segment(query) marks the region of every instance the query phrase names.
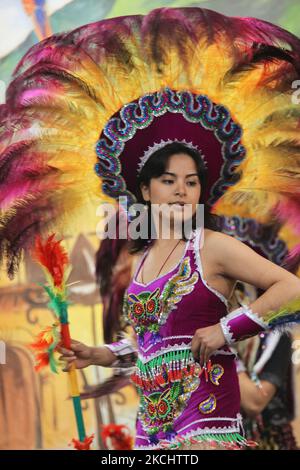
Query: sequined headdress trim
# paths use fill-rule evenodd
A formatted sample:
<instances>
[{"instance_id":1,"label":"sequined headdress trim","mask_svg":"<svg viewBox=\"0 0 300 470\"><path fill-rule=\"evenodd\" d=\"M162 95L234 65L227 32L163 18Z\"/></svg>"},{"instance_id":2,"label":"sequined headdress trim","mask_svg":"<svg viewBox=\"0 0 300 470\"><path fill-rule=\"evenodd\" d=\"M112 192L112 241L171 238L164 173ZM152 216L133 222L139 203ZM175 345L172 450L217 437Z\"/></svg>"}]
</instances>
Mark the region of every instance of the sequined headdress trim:
<instances>
[{"instance_id":1,"label":"sequined headdress trim","mask_svg":"<svg viewBox=\"0 0 300 470\"><path fill-rule=\"evenodd\" d=\"M207 168L207 163L204 156L198 146L194 146L192 142L187 142L184 138L183 140L173 139L163 140L163 138L160 142L156 143L155 142L153 146L148 147L147 151L145 151L143 156L140 159L139 164L138 162L137 174L141 174L140 173L143 167L153 153L169 144L175 143L181 143L193 150L197 151L199 154L203 162L205 167Z\"/></svg>"}]
</instances>

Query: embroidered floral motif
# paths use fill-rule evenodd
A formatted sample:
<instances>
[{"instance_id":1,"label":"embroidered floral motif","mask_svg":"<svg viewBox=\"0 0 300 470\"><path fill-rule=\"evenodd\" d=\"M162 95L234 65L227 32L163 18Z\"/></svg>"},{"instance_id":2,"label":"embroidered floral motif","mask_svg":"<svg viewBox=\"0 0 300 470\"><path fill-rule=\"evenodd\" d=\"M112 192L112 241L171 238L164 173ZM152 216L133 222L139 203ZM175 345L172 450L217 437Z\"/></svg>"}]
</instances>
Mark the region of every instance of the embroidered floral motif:
<instances>
[{"instance_id":1,"label":"embroidered floral motif","mask_svg":"<svg viewBox=\"0 0 300 470\"><path fill-rule=\"evenodd\" d=\"M203 401L199 404L199 409L201 413L205 414L209 414L213 412L216 408L216 404L217 404L216 398L214 394L210 394L208 398Z\"/></svg>"},{"instance_id":2,"label":"embroidered floral motif","mask_svg":"<svg viewBox=\"0 0 300 470\"><path fill-rule=\"evenodd\" d=\"M213 384L219 386L219 381L222 376L223 376L224 372L224 368L219 364L214 364L211 369L209 373L210 379Z\"/></svg>"}]
</instances>

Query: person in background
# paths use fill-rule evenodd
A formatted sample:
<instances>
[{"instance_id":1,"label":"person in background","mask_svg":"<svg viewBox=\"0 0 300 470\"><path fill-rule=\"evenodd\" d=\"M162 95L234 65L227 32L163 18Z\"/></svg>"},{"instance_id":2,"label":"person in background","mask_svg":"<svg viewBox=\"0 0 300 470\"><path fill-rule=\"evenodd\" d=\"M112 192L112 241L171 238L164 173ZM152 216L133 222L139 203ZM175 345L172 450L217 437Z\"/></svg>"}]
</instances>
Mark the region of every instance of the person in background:
<instances>
[{"instance_id":1,"label":"person in background","mask_svg":"<svg viewBox=\"0 0 300 470\"><path fill-rule=\"evenodd\" d=\"M277 332L265 332L239 343L237 347L238 356L237 361L237 367L241 396L241 405L244 422L244 426L247 439L256 441L259 445L252 449L257 450L298 450L296 441L291 423L295 416L295 408L293 374L293 365L291 360L292 350L291 345L292 339L290 334ZM236 288L233 300L238 304L248 303L258 296L260 292L255 293L253 287L239 282Z\"/></svg>"}]
</instances>

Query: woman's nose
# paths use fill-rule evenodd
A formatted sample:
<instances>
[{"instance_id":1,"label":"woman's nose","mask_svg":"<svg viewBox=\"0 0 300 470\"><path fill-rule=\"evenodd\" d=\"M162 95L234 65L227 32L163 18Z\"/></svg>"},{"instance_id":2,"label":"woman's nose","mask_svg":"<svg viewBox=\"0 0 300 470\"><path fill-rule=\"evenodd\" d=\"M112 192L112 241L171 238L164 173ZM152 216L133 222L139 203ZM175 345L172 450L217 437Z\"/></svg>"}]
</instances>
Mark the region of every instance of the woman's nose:
<instances>
[{"instance_id":1,"label":"woman's nose","mask_svg":"<svg viewBox=\"0 0 300 470\"><path fill-rule=\"evenodd\" d=\"M184 183L178 183L177 186L175 194L179 196L184 196L185 194L185 187Z\"/></svg>"}]
</instances>

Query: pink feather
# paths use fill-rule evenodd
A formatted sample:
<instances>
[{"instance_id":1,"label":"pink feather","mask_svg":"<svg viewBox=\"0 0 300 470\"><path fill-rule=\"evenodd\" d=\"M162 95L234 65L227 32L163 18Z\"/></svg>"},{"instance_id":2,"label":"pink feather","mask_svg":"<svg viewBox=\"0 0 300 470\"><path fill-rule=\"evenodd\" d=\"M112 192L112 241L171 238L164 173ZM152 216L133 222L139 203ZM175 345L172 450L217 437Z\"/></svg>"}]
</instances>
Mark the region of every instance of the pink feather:
<instances>
[{"instance_id":1,"label":"pink feather","mask_svg":"<svg viewBox=\"0 0 300 470\"><path fill-rule=\"evenodd\" d=\"M289 198L289 200L285 199L280 201L277 205L274 210L279 219L283 222L290 224L295 232L300 235L300 200L294 199Z\"/></svg>"},{"instance_id":2,"label":"pink feather","mask_svg":"<svg viewBox=\"0 0 300 470\"><path fill-rule=\"evenodd\" d=\"M293 247L285 258L283 262L282 267L295 274L296 274L300 264L300 243Z\"/></svg>"}]
</instances>

